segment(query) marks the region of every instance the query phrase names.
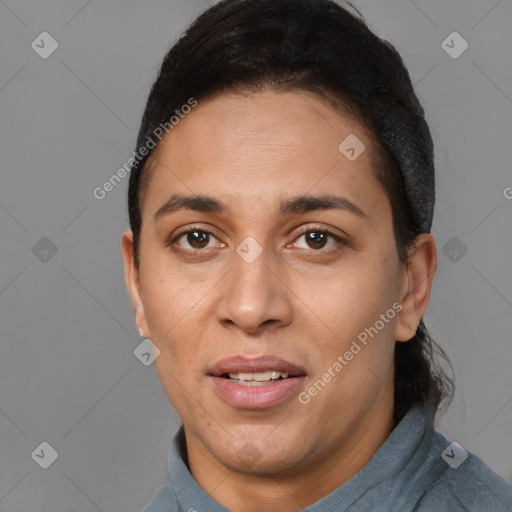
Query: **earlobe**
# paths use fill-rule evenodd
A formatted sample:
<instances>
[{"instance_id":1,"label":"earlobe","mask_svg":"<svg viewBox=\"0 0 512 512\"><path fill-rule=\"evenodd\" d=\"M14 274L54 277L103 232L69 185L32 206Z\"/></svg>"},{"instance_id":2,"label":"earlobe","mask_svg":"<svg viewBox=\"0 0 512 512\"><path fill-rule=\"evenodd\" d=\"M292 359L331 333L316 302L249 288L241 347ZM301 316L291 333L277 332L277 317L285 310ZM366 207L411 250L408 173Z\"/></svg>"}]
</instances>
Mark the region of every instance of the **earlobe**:
<instances>
[{"instance_id":1,"label":"earlobe","mask_svg":"<svg viewBox=\"0 0 512 512\"><path fill-rule=\"evenodd\" d=\"M400 292L402 309L398 316L395 332L395 340L402 342L408 341L413 338L429 303L434 277L437 266L437 260L435 240L431 234L423 233L418 236L409 251L408 261L403 270L403 284Z\"/></svg>"},{"instance_id":2,"label":"earlobe","mask_svg":"<svg viewBox=\"0 0 512 512\"><path fill-rule=\"evenodd\" d=\"M129 230L122 234L121 243L122 254L124 265L125 284L130 297L135 317L135 321L140 334L144 337L144 332L148 332L144 308L142 301L141 291L141 287L139 271L135 262L135 258L133 240L133 232Z\"/></svg>"}]
</instances>

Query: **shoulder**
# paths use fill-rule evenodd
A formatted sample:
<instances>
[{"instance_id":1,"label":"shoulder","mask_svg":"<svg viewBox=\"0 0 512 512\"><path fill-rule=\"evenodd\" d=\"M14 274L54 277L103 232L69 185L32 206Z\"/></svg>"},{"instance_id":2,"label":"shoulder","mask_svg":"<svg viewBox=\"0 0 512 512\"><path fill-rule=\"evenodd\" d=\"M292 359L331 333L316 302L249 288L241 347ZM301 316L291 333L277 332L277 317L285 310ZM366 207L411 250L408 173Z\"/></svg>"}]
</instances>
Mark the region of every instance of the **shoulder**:
<instances>
[{"instance_id":1,"label":"shoulder","mask_svg":"<svg viewBox=\"0 0 512 512\"><path fill-rule=\"evenodd\" d=\"M181 510L175 496L170 484L165 484L167 485L162 486L152 500L142 512L180 512Z\"/></svg>"},{"instance_id":2,"label":"shoulder","mask_svg":"<svg viewBox=\"0 0 512 512\"><path fill-rule=\"evenodd\" d=\"M452 467L448 462L445 468L438 477L426 490L415 509L419 511L428 510L459 512L512 512L512 486L488 467L479 457L472 453L467 452L457 444L456 446L466 457L458 467ZM449 458L453 454L453 443L448 445L445 451Z\"/></svg>"}]
</instances>

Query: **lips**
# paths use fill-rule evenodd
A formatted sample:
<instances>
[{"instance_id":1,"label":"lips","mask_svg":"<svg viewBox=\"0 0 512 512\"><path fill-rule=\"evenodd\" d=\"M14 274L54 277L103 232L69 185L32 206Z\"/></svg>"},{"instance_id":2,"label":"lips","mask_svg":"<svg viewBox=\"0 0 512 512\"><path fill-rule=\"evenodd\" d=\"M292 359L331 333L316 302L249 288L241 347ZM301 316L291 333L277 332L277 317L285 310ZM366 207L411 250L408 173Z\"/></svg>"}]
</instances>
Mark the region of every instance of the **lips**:
<instances>
[{"instance_id":1,"label":"lips","mask_svg":"<svg viewBox=\"0 0 512 512\"><path fill-rule=\"evenodd\" d=\"M266 409L280 404L295 395L306 379L306 373L301 367L290 362L274 356L262 356L255 358L248 358L241 356L234 356L220 361L208 370L208 375L214 391L222 400L237 409ZM289 375L285 378L281 377L265 381L247 380L243 382L235 378L230 378L230 374L237 377L249 378L249 373L256 377L266 372L276 372Z\"/></svg>"},{"instance_id":2,"label":"lips","mask_svg":"<svg viewBox=\"0 0 512 512\"><path fill-rule=\"evenodd\" d=\"M274 356L267 355L254 358L248 358L241 356L235 356L221 360L208 370L209 375L218 377L236 373L260 373L270 371L274 371L287 374L291 377L296 377L306 375L306 372L300 367L290 362Z\"/></svg>"}]
</instances>

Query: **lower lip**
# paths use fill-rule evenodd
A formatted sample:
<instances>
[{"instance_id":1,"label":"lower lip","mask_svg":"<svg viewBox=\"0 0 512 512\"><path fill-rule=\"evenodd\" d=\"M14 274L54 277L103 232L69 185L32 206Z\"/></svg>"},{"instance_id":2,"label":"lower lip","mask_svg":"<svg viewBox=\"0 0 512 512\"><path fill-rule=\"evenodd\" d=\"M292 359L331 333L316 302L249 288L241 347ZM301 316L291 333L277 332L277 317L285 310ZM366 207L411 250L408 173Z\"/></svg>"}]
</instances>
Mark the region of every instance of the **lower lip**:
<instances>
[{"instance_id":1,"label":"lower lip","mask_svg":"<svg viewBox=\"0 0 512 512\"><path fill-rule=\"evenodd\" d=\"M296 393L305 380L305 376L274 380L269 383L264 385L248 386L238 384L224 377L209 376L215 389L224 401L235 407L245 409L262 409L274 406L284 401Z\"/></svg>"}]
</instances>

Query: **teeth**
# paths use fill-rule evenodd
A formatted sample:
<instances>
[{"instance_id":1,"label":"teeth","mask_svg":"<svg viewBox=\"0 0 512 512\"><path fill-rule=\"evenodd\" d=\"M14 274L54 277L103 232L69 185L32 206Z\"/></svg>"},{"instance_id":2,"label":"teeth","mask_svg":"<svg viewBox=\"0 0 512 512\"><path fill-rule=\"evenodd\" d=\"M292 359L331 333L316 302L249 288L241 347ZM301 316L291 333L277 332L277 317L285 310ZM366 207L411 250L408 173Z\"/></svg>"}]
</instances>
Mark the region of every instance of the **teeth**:
<instances>
[{"instance_id":1,"label":"teeth","mask_svg":"<svg viewBox=\"0 0 512 512\"><path fill-rule=\"evenodd\" d=\"M230 373L229 376L231 379L245 381L254 381L261 382L280 379L278 378L281 377L284 379L287 378L289 374L275 371L266 371L268 372L248 373Z\"/></svg>"}]
</instances>

